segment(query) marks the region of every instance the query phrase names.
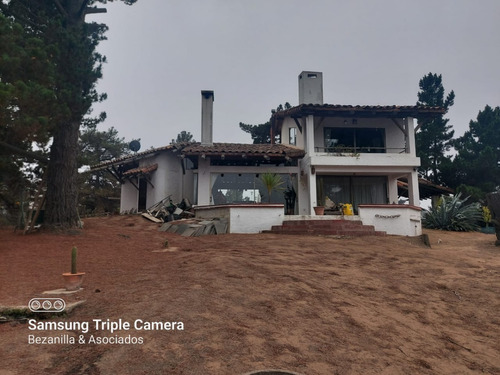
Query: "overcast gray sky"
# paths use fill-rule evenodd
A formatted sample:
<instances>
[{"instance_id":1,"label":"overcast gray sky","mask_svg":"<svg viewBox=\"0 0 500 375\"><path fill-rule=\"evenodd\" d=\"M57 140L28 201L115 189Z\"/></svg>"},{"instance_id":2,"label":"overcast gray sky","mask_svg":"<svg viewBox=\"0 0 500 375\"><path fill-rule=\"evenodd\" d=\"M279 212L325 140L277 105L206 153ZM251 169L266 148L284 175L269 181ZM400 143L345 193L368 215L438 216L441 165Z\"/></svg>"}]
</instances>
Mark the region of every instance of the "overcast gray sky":
<instances>
[{"instance_id":1,"label":"overcast gray sky","mask_svg":"<svg viewBox=\"0 0 500 375\"><path fill-rule=\"evenodd\" d=\"M108 93L108 100L94 108L96 112L107 111L108 119L99 127L103 130L113 126L128 140L141 137L142 149L167 145L182 129L191 132L196 140L200 141L201 107L201 90L214 90L214 141L251 143L250 136L239 129L239 122L253 124L264 123L269 119L271 109L287 101L294 105L298 103L298 74L304 70L323 71L325 104L413 105L417 102L418 82L428 72L442 74L445 91L455 90L455 104L447 115L457 135L462 135L469 123L487 105L500 106L500 0L250 0L139 0L134 6L127 6L120 2L107 4L108 13L95 15L90 19L109 25L108 38L98 49L109 58L98 90Z\"/></svg>"}]
</instances>

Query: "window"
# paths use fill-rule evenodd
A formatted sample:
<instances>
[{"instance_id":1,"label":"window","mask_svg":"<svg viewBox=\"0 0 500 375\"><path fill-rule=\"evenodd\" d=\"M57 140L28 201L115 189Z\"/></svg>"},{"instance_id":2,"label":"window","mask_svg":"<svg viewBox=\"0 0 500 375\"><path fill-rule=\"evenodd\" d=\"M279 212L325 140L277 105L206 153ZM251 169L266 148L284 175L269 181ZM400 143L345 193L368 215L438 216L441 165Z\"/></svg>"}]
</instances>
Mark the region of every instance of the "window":
<instances>
[{"instance_id":1,"label":"window","mask_svg":"<svg viewBox=\"0 0 500 375\"><path fill-rule=\"evenodd\" d=\"M213 203L217 205L224 204L251 203L266 203L269 201L268 192L262 181L260 174L250 173L211 173L211 191ZM283 182L282 186L278 189L272 191L270 203L285 203L284 189L297 185L295 175L285 174L279 174Z\"/></svg>"},{"instance_id":2,"label":"window","mask_svg":"<svg viewBox=\"0 0 500 375\"><path fill-rule=\"evenodd\" d=\"M293 127L289 129L289 144L292 145L296 146L297 136L297 128L295 127Z\"/></svg>"},{"instance_id":3,"label":"window","mask_svg":"<svg viewBox=\"0 0 500 375\"><path fill-rule=\"evenodd\" d=\"M325 147L328 152L349 152L372 153L385 153L385 128L330 128L324 128L324 139Z\"/></svg>"}]
</instances>

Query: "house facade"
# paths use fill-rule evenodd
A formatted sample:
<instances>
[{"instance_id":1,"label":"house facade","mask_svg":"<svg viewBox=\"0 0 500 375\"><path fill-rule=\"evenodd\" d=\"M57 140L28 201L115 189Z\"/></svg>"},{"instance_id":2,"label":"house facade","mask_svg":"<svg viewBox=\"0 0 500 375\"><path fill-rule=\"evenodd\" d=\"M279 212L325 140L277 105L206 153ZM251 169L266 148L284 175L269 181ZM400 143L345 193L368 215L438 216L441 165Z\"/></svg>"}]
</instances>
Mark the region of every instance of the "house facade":
<instances>
[{"instance_id":1,"label":"house facade","mask_svg":"<svg viewBox=\"0 0 500 375\"><path fill-rule=\"evenodd\" d=\"M296 146L305 150L305 157L300 161L299 214L310 214L315 206L324 206L326 201L351 204L357 214L359 205L368 204L398 204L398 180L403 179L407 181L409 205L419 207L419 185L417 169L420 165L420 159L416 156L415 141L415 118L443 114L442 108L417 106L356 106L323 104L323 85L321 72L302 72L299 76L299 105L284 111L273 113L272 124L273 133L281 134L281 144Z\"/></svg>"},{"instance_id":2,"label":"house facade","mask_svg":"<svg viewBox=\"0 0 500 375\"><path fill-rule=\"evenodd\" d=\"M288 215L315 215L314 206L326 206L328 215L341 214L342 203L352 205L353 213L373 225L386 228L399 227L393 234L421 235L419 196L419 182L417 172L420 162L415 149L415 118L439 116L444 110L438 107L414 106L357 106L324 104L323 99L323 81L321 72L304 71L298 76L299 102L297 106L274 113L271 118L271 140L276 133L281 135L281 144L237 144L212 142L214 91L202 91L201 143L175 144L147 151L98 165L91 169L106 169L122 182L121 211L142 210L170 196L175 203L185 198L197 206L255 203L286 203ZM262 182L261 175L268 172L281 175L287 192L294 191L293 203L286 202L283 192L274 192L270 197ZM398 187L404 179L409 201L407 205L398 205Z\"/></svg>"},{"instance_id":3,"label":"house facade","mask_svg":"<svg viewBox=\"0 0 500 375\"><path fill-rule=\"evenodd\" d=\"M299 161L305 154L303 149L292 145L276 144L253 144L215 143L212 138L213 128L213 109L214 93L210 91L202 91L202 142L172 144L164 147L156 148L90 167L93 171L106 170L121 182L120 212L142 211L169 197L177 204L184 198L196 206L259 203L285 203L284 193L275 191L269 196L261 178L264 173L275 173L280 175L285 189L297 186L299 170Z\"/></svg>"}]
</instances>

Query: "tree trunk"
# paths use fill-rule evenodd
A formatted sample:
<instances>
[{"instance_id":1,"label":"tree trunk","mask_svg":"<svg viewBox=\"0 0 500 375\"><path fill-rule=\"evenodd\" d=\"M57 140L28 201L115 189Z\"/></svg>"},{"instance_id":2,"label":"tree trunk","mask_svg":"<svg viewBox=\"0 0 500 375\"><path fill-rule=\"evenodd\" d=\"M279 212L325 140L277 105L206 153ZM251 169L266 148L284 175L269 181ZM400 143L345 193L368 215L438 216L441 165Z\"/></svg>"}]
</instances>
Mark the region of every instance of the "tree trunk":
<instances>
[{"instance_id":1,"label":"tree trunk","mask_svg":"<svg viewBox=\"0 0 500 375\"><path fill-rule=\"evenodd\" d=\"M91 72L87 72L89 68L85 63L90 51L85 52L85 43L81 42L88 38L83 30L84 20L84 15L81 11L89 0L73 0L62 3L55 1L66 22L67 39L58 40L59 46L63 51L60 55L59 63L61 67L59 81L60 87L73 92L61 96L71 112L70 119L64 120L56 124L51 148L47 174L46 210L44 218L45 224L49 227L67 229L81 226L78 211L78 167L77 163L79 131L81 122L88 108L84 106L88 93L84 88L84 81Z\"/></svg>"},{"instance_id":2,"label":"tree trunk","mask_svg":"<svg viewBox=\"0 0 500 375\"><path fill-rule=\"evenodd\" d=\"M50 227L68 228L73 227L80 227L80 222L78 213L77 160L77 151L79 131L79 122L73 122L68 124L59 124L54 136L50 154L50 160L47 173L47 191L45 219L45 224Z\"/></svg>"},{"instance_id":3,"label":"tree trunk","mask_svg":"<svg viewBox=\"0 0 500 375\"><path fill-rule=\"evenodd\" d=\"M495 226L496 235L497 239L495 243L496 246L500 246L500 192L496 192L487 194L486 197L488 206L492 214L492 218Z\"/></svg>"}]
</instances>

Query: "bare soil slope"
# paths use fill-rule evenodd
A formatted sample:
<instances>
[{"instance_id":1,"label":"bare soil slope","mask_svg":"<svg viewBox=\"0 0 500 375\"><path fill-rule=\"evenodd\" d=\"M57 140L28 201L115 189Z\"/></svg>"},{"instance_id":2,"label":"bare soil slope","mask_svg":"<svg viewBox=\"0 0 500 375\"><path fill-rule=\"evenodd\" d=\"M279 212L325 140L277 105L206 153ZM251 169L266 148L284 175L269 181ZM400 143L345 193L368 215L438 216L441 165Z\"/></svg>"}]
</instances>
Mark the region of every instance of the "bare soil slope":
<instances>
[{"instance_id":1,"label":"bare soil slope","mask_svg":"<svg viewBox=\"0 0 500 375\"><path fill-rule=\"evenodd\" d=\"M71 234L40 233L22 236L9 229L0 229L0 305L24 305L43 291L62 287L61 273L69 271L71 246L79 248L79 270L86 272L83 291L62 298L67 302L87 300L66 318L52 318L48 321L90 322L94 319L117 321L183 321L184 331L147 330L129 329L112 333L91 327L84 337L133 337L142 339L143 344L78 344L79 331L32 331L26 322L0 323L0 374L243 374L256 369L279 368L306 374L500 374L500 250L494 247L494 236L475 233L456 233L428 231L432 245L431 250L416 240L394 237L338 238L308 236L252 235L230 235L187 238L157 231L158 226L137 215L85 219L85 230ZM75 344L28 344L29 334L37 336L69 336L77 338ZM161 252L164 243L168 238L170 250Z\"/></svg>"}]
</instances>

